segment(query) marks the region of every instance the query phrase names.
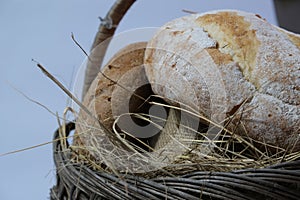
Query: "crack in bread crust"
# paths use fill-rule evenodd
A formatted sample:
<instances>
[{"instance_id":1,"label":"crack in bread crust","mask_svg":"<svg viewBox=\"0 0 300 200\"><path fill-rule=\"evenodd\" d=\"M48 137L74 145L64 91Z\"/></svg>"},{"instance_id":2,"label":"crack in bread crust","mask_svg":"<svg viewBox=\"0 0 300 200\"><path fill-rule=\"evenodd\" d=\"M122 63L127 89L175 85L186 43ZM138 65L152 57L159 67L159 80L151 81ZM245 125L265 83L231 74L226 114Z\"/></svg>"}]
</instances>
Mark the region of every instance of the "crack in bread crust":
<instances>
[{"instance_id":1,"label":"crack in bread crust","mask_svg":"<svg viewBox=\"0 0 300 200\"><path fill-rule=\"evenodd\" d=\"M227 97L224 103L228 112L247 98L251 98L251 101L244 104L246 110L253 111L252 107L258 107L255 112L246 113L242 123L247 123L247 130L243 130L253 137L262 136L263 140L274 141L278 146L285 147L290 145L289 141L297 135L295 127L299 126L300 100L300 60L299 39L298 35L286 32L270 24L256 15L240 11L227 11L223 10L200 14L192 15L173 20L165 25L149 42L154 47L165 48L169 51L179 54L192 61L193 66L189 68L178 64L173 68L169 67L170 59L157 51L153 50L148 55L149 66L146 70L148 78L157 81L164 80L168 86L173 87L179 85L177 79L170 82L165 81L169 69L175 69L193 86L197 86L196 95L198 97L199 107L205 108L211 104L202 103L210 100L203 100L199 98L204 96L201 89L204 76L211 77L219 73L223 82ZM269 117L274 105L278 105L284 112L275 112L274 117ZM186 100L188 95L184 95L183 102L193 102L194 99ZM203 70L200 77L193 68ZM160 66L151 65L152 61L163 64ZM216 65L208 74L206 68L211 68ZM163 91L156 90L160 95L164 96ZM300 149L300 139L296 146ZM204 45L209 43L217 45ZM279 142L278 138L284 138ZM205 58L210 56L211 60Z\"/></svg>"},{"instance_id":2,"label":"crack in bread crust","mask_svg":"<svg viewBox=\"0 0 300 200\"><path fill-rule=\"evenodd\" d=\"M210 37L219 42L219 49L222 53L231 55L232 59L238 62L246 79L251 80L252 69L254 68L256 61L256 53L260 43L256 36L256 31L250 29L251 24L245 20L243 16L240 16L233 12L221 12L214 14L209 14L202 16L197 19L197 23L202 27L209 33ZM259 86L255 84L256 88Z\"/></svg>"},{"instance_id":3,"label":"crack in bread crust","mask_svg":"<svg viewBox=\"0 0 300 200\"><path fill-rule=\"evenodd\" d=\"M271 95L288 104L295 105L300 105L300 91L298 86L300 83L300 55L299 46L300 38L299 36L276 27L268 23L257 16L242 12L228 12L219 12L211 14L206 14L197 18L197 24L201 27L208 33L210 37L218 42L218 48L220 52L231 55L234 62L238 63L245 78L252 83L256 87L258 92Z\"/></svg>"}]
</instances>

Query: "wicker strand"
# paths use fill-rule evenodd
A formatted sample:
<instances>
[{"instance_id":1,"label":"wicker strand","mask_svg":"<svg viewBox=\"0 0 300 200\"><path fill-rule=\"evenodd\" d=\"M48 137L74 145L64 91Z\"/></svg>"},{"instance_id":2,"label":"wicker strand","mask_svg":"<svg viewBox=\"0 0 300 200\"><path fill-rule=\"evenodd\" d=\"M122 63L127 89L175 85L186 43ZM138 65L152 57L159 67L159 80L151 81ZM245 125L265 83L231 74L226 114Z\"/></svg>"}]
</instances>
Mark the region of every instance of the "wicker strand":
<instances>
[{"instance_id":1,"label":"wicker strand","mask_svg":"<svg viewBox=\"0 0 300 200\"><path fill-rule=\"evenodd\" d=\"M300 199L300 160L278 164L261 169L247 169L230 172L216 172L198 171L178 177L163 177L150 179L146 179L137 175L133 175L123 174L123 177L119 177L113 174L93 170L82 164L70 162L71 156L71 150L70 150L66 139L67 149L62 149L61 140L56 140L60 137L57 130L54 136L55 141L53 145L54 160L57 170L57 182L50 192L51 200L56 200L71 199L75 200L102 199L139 199L143 200L148 199L224 199L241 200L264 199ZM66 125L67 135L75 128L74 122Z\"/></svg>"}]
</instances>

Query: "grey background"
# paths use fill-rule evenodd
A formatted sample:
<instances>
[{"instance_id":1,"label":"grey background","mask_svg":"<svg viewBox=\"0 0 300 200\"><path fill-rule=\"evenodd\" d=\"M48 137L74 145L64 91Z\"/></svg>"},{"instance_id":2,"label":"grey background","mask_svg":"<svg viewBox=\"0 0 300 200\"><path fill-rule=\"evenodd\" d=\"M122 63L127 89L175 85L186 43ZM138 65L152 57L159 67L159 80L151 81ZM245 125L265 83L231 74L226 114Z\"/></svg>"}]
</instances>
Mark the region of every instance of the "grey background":
<instances>
[{"instance_id":1,"label":"grey background","mask_svg":"<svg viewBox=\"0 0 300 200\"><path fill-rule=\"evenodd\" d=\"M113 0L92 0L88 1L78 0L66 0L62 1L56 0L49 1L43 0L36 1L32 0L23 1L19 0L0 0L0 7L0 120L0 154L40 144L51 140L54 131L58 126L56 117L36 104L29 101L12 87L14 87L21 91L31 98L46 106L52 111L61 115L65 107L70 104L65 94L39 71L31 60L33 58L39 61L55 76L70 89L75 78L76 72L85 58L83 54L71 40L70 33L74 33L76 38L87 51L90 47L99 24L98 16L104 16L112 4ZM1 157L0 158L0 200L28 199L37 200L49 198L49 189L55 182L55 168L52 159L52 144ZM216 9L239 9L259 14L273 24L277 24L272 1L268 0L180 0L139 0L134 5L124 19L118 29L118 33L134 28L160 26L172 19L185 15L181 10L185 9L200 12Z\"/></svg>"}]
</instances>

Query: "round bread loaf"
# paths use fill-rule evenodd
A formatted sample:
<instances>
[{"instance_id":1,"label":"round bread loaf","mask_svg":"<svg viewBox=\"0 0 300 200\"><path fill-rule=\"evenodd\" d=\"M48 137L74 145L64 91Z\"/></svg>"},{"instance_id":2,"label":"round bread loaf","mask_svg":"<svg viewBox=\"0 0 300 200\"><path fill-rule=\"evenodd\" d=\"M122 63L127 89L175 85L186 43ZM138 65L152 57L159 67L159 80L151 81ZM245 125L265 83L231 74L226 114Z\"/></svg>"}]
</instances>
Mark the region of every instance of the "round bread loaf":
<instances>
[{"instance_id":1,"label":"round bread loaf","mask_svg":"<svg viewBox=\"0 0 300 200\"><path fill-rule=\"evenodd\" d=\"M122 49L116 54L113 57L108 63L102 70L103 74L99 73L97 81L97 85L94 89L90 89L90 93L86 95L86 98L95 98L95 108L96 115L100 120L104 126L111 130L113 123L115 119L112 112L112 97L114 89L118 86L117 82L127 73L126 77L132 81L128 81L132 85L136 85L132 83L137 79L137 74L133 73L132 69L139 67L141 72L141 65L143 65L143 59L144 53L146 46L146 42L141 42L128 45ZM122 89L128 93L134 93L135 90L131 91L132 88L125 87ZM148 83L147 78L142 76L143 73L140 73L140 79L144 80L145 83ZM116 98L122 101L122 96L119 94L115 94L115 98ZM114 106L120 105L122 104L114 104ZM119 109L118 107L114 109Z\"/></svg>"},{"instance_id":2,"label":"round bread loaf","mask_svg":"<svg viewBox=\"0 0 300 200\"><path fill-rule=\"evenodd\" d=\"M83 101L83 105L87 107L96 118L98 118L101 122L108 130L112 131L112 126L115 120L112 111L112 95L114 90L117 86L117 83L122 76L127 72L130 72L133 68L140 67L143 63L143 59L146 46L146 42L141 42L128 45L115 54L111 60L105 65L101 71L92 83ZM88 122L87 120L92 117L87 115L84 111L80 111L80 113L78 117L79 123L78 127L83 126L85 126L84 122ZM133 80L137 79L136 78L136 74L128 73L127 75ZM116 94L115 93L116 98L123 99ZM86 130L86 127L82 128Z\"/></svg>"},{"instance_id":3,"label":"round bread loaf","mask_svg":"<svg viewBox=\"0 0 300 200\"><path fill-rule=\"evenodd\" d=\"M224 122L231 122L226 126L229 130L241 134L245 134L258 141L293 151L300 150L299 130L300 126L300 63L299 36L275 27L257 15L240 11L230 10L221 10L202 14L191 15L176 19L164 25L148 43L145 55L145 67L147 76L154 92L168 99L172 103L180 102L184 105L205 116L217 123L224 125Z\"/></svg>"},{"instance_id":4,"label":"round bread loaf","mask_svg":"<svg viewBox=\"0 0 300 200\"><path fill-rule=\"evenodd\" d=\"M141 173L159 169L172 163L179 157L192 148L192 141L197 137L197 133L189 128L192 127L197 128L198 124L190 124L191 117L186 115L181 114L174 109L164 109L163 106L155 105L150 105L149 114L154 117L147 118L148 111L138 109L149 103L148 95L152 93L151 87L146 76L143 63L146 43L136 43L128 46L121 50L112 58L93 82L84 99L83 103L88 109L94 117L90 116L81 109L76 124L76 132L79 137L76 137L73 143L74 146L79 146L86 150L97 164L107 164L112 163L110 167L116 168L120 171L125 171L133 173ZM147 145L151 147L141 154L135 153L133 149L127 149L122 147L113 130L113 126L125 138L129 141L143 148ZM152 122L141 126L132 118L132 112L143 115L145 113L145 119ZM189 123L189 127L178 126L179 123ZM107 130L100 126L98 120L100 121ZM141 159L144 155L147 159L147 162ZM143 141L146 145L144 146L138 142ZM131 112L130 108L137 108ZM139 138L137 141L133 137Z\"/></svg>"},{"instance_id":5,"label":"round bread loaf","mask_svg":"<svg viewBox=\"0 0 300 200\"><path fill-rule=\"evenodd\" d=\"M141 42L128 45L115 54L113 58L104 67L92 83L83 101L83 105L88 109L93 116L91 116L82 110L79 112L76 123L76 136L74 139L73 146L79 146L83 148L96 159L100 159L103 148L107 151L113 150L114 141L110 138L115 117L113 115L112 111L113 106L111 101L113 92L119 79L127 72L142 65L146 44L145 42ZM134 80L137 76L129 73L128 75ZM99 126L99 121L107 129L105 130ZM122 98L116 94L114 95L118 98Z\"/></svg>"}]
</instances>

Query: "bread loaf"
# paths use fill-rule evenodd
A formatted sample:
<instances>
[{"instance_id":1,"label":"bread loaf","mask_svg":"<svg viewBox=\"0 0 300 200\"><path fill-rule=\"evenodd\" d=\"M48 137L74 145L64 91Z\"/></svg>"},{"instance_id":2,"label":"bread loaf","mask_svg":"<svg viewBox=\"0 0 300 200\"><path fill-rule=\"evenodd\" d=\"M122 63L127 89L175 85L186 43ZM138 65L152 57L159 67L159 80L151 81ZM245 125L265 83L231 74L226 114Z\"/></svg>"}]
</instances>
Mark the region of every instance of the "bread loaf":
<instances>
[{"instance_id":1,"label":"bread loaf","mask_svg":"<svg viewBox=\"0 0 300 200\"><path fill-rule=\"evenodd\" d=\"M104 126L107 130L99 126L98 121L82 111L79 114L76 126L77 137L73 144L81 146L91 154L96 163L99 164L112 162L114 167L121 171L128 170L133 173L138 173L159 169L172 163L183 154L191 149L191 140L195 139L197 134L186 127L178 127L180 118L182 122L187 120L187 116L183 115L179 116L178 112L173 109L164 110L162 106L154 106L148 113L154 117L148 119L153 122L145 126L141 126L132 119L130 108L132 106L138 108L144 104L147 104L146 100L149 94L147 90L148 80L145 73L143 62L146 43L137 43L127 46L115 55L113 57L98 76L93 82L85 98L83 103L90 111ZM112 138L114 125L122 135L124 132L125 138L131 142L137 142L131 137L136 137L151 147L150 153L138 154L120 146L115 138ZM146 156L149 160L147 163L139 162L140 156ZM133 169L129 168L134 162ZM152 138L147 141L143 138ZM141 114L149 114L141 112ZM129 138L126 134L130 134ZM142 146L140 142L138 146ZM151 92L151 86L149 88Z\"/></svg>"},{"instance_id":2,"label":"bread loaf","mask_svg":"<svg viewBox=\"0 0 300 200\"><path fill-rule=\"evenodd\" d=\"M107 132L108 131L112 132L112 129L115 118L112 111L113 106L111 101L114 89L117 87L117 83L122 76L127 72L142 65L146 43L140 42L142 43L135 43L127 46L119 51L108 63L102 70L102 71L92 83L84 99L83 104L91 112L94 117L90 116L82 110L79 113L76 124L76 135L79 137L75 137L73 144L75 146L81 146L97 159L100 159L102 150L109 151L113 149L114 141L110 139L111 133ZM107 130L103 130L99 125L98 119L100 121ZM132 79L136 78L134 74L128 74ZM114 95L118 98L122 98L116 94ZM124 106L122 104L118 106ZM98 147L97 144L101 144Z\"/></svg>"},{"instance_id":3,"label":"bread loaf","mask_svg":"<svg viewBox=\"0 0 300 200\"><path fill-rule=\"evenodd\" d=\"M223 125L226 120L231 122L227 127L232 131L239 130L239 134L245 134L258 141L291 150L300 150L299 130L300 124L300 62L299 35L293 34L273 26L257 15L240 11L228 10L221 10L202 14L191 15L176 19L164 25L148 43L145 58L146 73L153 90L157 94L168 98L171 103L180 102L216 122Z\"/></svg>"},{"instance_id":4,"label":"bread loaf","mask_svg":"<svg viewBox=\"0 0 300 200\"><path fill-rule=\"evenodd\" d=\"M300 124L300 60L299 35L291 33L270 24L257 15L240 11L226 10L186 16L172 21L163 26L148 43L135 43L124 48L113 57L93 82L83 102L95 118L80 110L76 125L76 131L79 137L73 141L75 145L83 146L94 158L94 162L122 172L139 173L156 170L178 162L182 156L182 163L189 163L192 156L201 159L208 155L211 146L204 139L215 139L220 131L222 126L233 133L248 136L260 142L280 147L292 151L300 150L299 130ZM165 99L172 106L163 112L159 111L155 118L147 118L156 125L159 132L148 125L137 128L136 123L129 114L132 105L143 114L148 114L139 109L142 104L147 104L149 83L154 93ZM119 138L129 134L142 140L151 148L149 152L140 151L120 145L124 141ZM210 125L205 136L198 130L199 120ZM113 127L119 129L122 135L112 131ZM154 135L154 140L143 140L145 138ZM199 119L190 116L190 112L198 115ZM181 107L179 112L173 105ZM99 120L106 129L99 125Z\"/></svg>"}]
</instances>

